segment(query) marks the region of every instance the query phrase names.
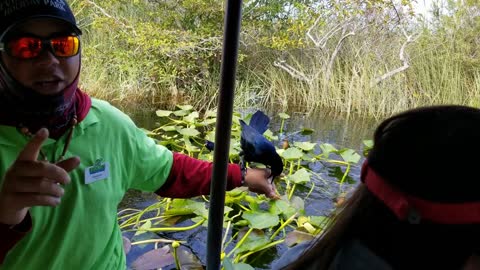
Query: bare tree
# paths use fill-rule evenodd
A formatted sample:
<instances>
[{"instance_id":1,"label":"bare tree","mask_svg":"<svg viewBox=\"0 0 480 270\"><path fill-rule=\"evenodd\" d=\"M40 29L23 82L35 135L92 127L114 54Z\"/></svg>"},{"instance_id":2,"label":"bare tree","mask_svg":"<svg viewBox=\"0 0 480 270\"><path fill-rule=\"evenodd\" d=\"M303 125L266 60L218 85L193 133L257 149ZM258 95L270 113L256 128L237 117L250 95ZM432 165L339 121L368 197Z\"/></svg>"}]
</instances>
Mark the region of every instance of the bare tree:
<instances>
[{"instance_id":1,"label":"bare tree","mask_svg":"<svg viewBox=\"0 0 480 270\"><path fill-rule=\"evenodd\" d=\"M410 65L408 57L405 52L407 45L413 42L419 38L420 34L416 35L415 37L412 33L412 35L408 35L404 29L402 27L402 31L406 39L406 40L402 45L400 49L399 56L400 61L404 64L403 65L395 69L391 70L380 76L376 78L375 78L374 82L372 82L371 86L373 86L399 73L404 71L410 67Z\"/></svg>"}]
</instances>

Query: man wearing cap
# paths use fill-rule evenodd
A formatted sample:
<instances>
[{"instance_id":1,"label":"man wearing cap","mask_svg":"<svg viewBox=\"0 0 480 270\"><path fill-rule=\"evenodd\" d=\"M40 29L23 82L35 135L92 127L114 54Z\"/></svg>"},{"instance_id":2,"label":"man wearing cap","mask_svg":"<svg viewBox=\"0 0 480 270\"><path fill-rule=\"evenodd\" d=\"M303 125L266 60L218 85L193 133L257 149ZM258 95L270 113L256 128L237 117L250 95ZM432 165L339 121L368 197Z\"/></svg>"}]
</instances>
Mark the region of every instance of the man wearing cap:
<instances>
[{"instance_id":1,"label":"man wearing cap","mask_svg":"<svg viewBox=\"0 0 480 270\"><path fill-rule=\"evenodd\" d=\"M156 143L141 130L124 114L106 102L91 98L77 87L79 79L81 53L80 30L66 1L2 0L0 4L0 269L96 269L126 269L121 233L117 221L117 206L128 189L135 189L154 192L162 196L187 198L209 193L212 164L172 152ZM249 169L243 173L238 165L229 164L227 188L231 189L245 184L250 190L276 198L275 188L267 181L268 172L260 169Z\"/></svg>"}]
</instances>

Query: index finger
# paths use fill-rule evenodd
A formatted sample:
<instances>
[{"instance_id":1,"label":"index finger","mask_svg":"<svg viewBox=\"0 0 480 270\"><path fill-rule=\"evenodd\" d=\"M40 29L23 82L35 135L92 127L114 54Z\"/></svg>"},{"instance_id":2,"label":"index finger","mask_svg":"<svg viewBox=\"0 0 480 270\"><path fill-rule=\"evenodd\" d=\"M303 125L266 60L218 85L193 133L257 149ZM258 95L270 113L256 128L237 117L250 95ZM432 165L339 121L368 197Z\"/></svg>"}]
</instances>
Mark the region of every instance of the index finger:
<instances>
[{"instance_id":1,"label":"index finger","mask_svg":"<svg viewBox=\"0 0 480 270\"><path fill-rule=\"evenodd\" d=\"M25 146L19 154L17 158L17 160L22 161L36 161L38 158L39 153L42 145L44 141L48 138L49 134L47 129L45 128L41 128L34 136Z\"/></svg>"}]
</instances>

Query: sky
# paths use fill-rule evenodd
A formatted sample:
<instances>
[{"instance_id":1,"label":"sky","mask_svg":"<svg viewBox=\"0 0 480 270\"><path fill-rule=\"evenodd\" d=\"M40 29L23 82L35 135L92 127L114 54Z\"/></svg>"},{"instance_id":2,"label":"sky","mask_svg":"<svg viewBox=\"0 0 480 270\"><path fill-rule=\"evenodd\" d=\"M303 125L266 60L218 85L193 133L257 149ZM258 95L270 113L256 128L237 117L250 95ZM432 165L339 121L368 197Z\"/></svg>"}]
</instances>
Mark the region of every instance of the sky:
<instances>
[{"instance_id":1,"label":"sky","mask_svg":"<svg viewBox=\"0 0 480 270\"><path fill-rule=\"evenodd\" d=\"M433 1L434 0L417 0L415 4L414 2L414 10L416 14L420 14L425 16L427 18L431 16L430 12L431 10L431 5Z\"/></svg>"}]
</instances>

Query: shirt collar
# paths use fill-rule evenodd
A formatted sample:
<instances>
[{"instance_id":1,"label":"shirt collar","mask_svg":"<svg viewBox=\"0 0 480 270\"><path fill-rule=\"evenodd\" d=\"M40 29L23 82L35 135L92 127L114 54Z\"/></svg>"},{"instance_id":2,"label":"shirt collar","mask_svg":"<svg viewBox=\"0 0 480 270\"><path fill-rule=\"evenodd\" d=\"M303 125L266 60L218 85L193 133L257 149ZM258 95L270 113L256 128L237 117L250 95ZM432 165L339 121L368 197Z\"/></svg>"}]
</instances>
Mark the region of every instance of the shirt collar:
<instances>
[{"instance_id":1,"label":"shirt collar","mask_svg":"<svg viewBox=\"0 0 480 270\"><path fill-rule=\"evenodd\" d=\"M15 127L0 125L0 145L13 146L25 145L28 140L28 138L20 133ZM96 110L92 107L88 113L85 119L78 124L75 128L73 134L73 138L84 134L86 129L99 122L99 118ZM49 138L44 142L43 146L53 144L57 141ZM65 136L61 136L63 137L59 140L63 140Z\"/></svg>"}]
</instances>

